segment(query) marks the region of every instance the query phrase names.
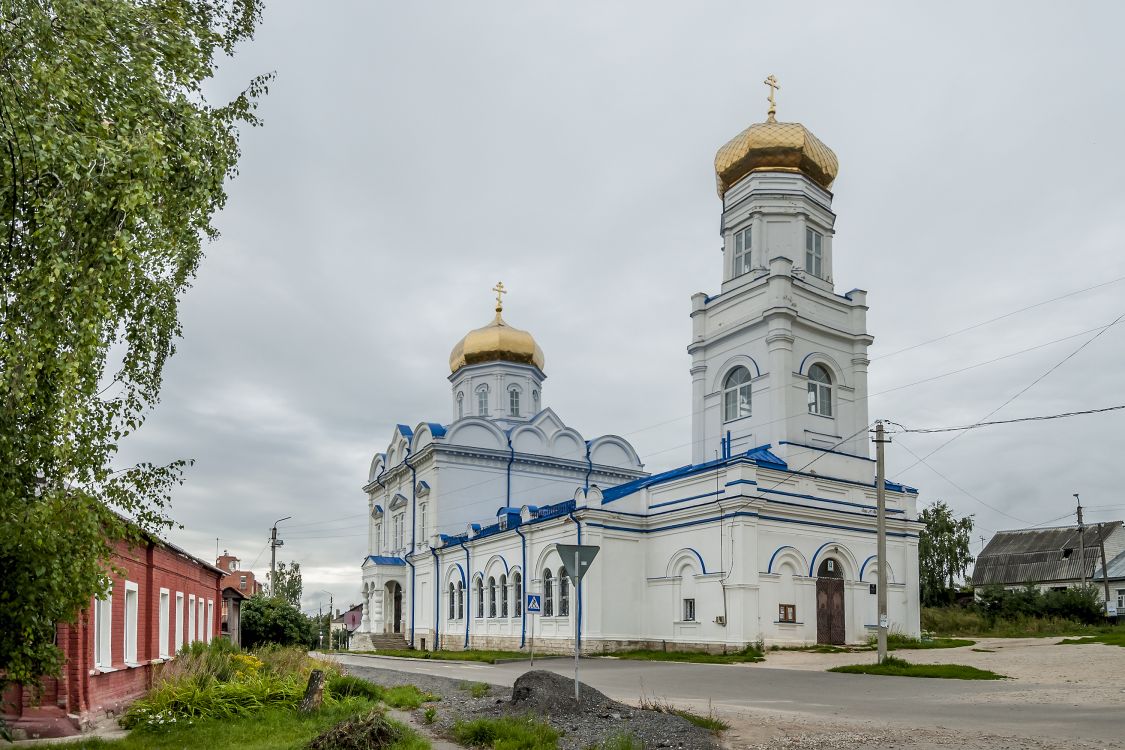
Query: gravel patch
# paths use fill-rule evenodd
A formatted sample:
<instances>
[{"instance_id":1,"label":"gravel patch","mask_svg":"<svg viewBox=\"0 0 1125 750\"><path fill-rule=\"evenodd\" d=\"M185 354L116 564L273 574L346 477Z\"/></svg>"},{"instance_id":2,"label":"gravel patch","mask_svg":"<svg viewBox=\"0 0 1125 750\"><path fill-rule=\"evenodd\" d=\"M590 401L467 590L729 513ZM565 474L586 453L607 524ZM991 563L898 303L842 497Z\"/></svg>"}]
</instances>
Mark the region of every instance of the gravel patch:
<instances>
[{"instance_id":1,"label":"gravel patch","mask_svg":"<svg viewBox=\"0 0 1125 750\"><path fill-rule=\"evenodd\" d=\"M523 674L511 689L490 684L485 693L481 683L472 683L430 675L398 672L380 668L348 665L347 672L382 685L413 684L420 689L442 695L442 701L431 705L438 711L434 723L427 728L439 735L449 735L455 722L480 718L531 715L548 723L562 734L558 743L561 750L587 750L623 733L628 733L643 743L646 748L671 748L675 750L715 750L720 747L719 741L709 730L698 727L676 715L641 709L614 701L587 685L580 684L580 703L574 703L574 680L541 670ZM423 725L423 708L413 713L417 725Z\"/></svg>"}]
</instances>

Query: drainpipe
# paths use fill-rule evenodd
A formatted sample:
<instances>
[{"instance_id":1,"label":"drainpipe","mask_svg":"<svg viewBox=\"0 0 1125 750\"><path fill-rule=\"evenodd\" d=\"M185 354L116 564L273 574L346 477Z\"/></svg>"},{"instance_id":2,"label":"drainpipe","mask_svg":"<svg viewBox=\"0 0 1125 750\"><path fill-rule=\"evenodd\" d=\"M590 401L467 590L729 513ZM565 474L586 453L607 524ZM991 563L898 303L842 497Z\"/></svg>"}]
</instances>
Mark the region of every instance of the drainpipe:
<instances>
[{"instance_id":1,"label":"drainpipe","mask_svg":"<svg viewBox=\"0 0 1125 750\"><path fill-rule=\"evenodd\" d=\"M586 455L587 469L584 481L584 492L588 492L589 488L589 482L592 471L592 463L590 455L590 442L586 440Z\"/></svg>"},{"instance_id":2,"label":"drainpipe","mask_svg":"<svg viewBox=\"0 0 1125 750\"><path fill-rule=\"evenodd\" d=\"M514 460L514 452L509 431L507 435L507 438L509 450L509 456L507 464L506 499L505 509L511 508L511 481L512 467Z\"/></svg>"},{"instance_id":3,"label":"drainpipe","mask_svg":"<svg viewBox=\"0 0 1125 750\"><path fill-rule=\"evenodd\" d=\"M409 648L414 649L415 631L416 567L410 559L416 548L417 521L416 516L416 468L409 463L412 451L408 447L406 456L402 462L410 469L412 476L411 488L412 494L412 509L411 518L412 524L411 545L410 552L404 556L405 561L411 570L411 613Z\"/></svg>"},{"instance_id":4,"label":"drainpipe","mask_svg":"<svg viewBox=\"0 0 1125 750\"><path fill-rule=\"evenodd\" d=\"M576 610L575 615L578 619L577 624L577 637L576 650L580 653L581 649L582 629L582 593L581 580L574 582L576 593ZM582 534L581 523L575 514L575 511L571 511L568 515L575 522L577 530L577 544L581 545L582 541Z\"/></svg>"},{"instance_id":5,"label":"drainpipe","mask_svg":"<svg viewBox=\"0 0 1125 750\"><path fill-rule=\"evenodd\" d=\"M527 559L526 538L518 525L513 529L521 539L521 597L525 596L527 581ZM527 614L524 607L525 602L519 602L521 617L521 638L520 649L524 648L526 640L526 628Z\"/></svg>"},{"instance_id":6,"label":"drainpipe","mask_svg":"<svg viewBox=\"0 0 1125 750\"><path fill-rule=\"evenodd\" d=\"M436 549L431 547L431 551L434 561L435 598L434 637L434 648L435 652L440 651L440 616L441 612L440 597L441 587L436 583L442 579L437 572L440 570L440 561Z\"/></svg>"},{"instance_id":7,"label":"drainpipe","mask_svg":"<svg viewBox=\"0 0 1125 750\"><path fill-rule=\"evenodd\" d=\"M472 602L473 598L472 594L471 585L472 578L471 574L470 553L463 540L459 544L465 552L466 559L465 576L465 590L464 595L466 599L465 616L465 632L464 649L469 650L469 628L472 617Z\"/></svg>"}]
</instances>

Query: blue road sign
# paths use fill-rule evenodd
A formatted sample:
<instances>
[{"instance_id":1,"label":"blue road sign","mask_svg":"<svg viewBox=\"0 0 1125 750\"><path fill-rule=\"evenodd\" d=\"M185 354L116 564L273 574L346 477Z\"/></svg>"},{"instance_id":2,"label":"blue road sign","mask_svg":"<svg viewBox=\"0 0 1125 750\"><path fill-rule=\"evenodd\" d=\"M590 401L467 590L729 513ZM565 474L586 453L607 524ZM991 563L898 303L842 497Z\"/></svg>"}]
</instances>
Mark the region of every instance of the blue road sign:
<instances>
[{"instance_id":1,"label":"blue road sign","mask_svg":"<svg viewBox=\"0 0 1125 750\"><path fill-rule=\"evenodd\" d=\"M541 613L541 594L527 594L526 601L526 611L529 613Z\"/></svg>"}]
</instances>

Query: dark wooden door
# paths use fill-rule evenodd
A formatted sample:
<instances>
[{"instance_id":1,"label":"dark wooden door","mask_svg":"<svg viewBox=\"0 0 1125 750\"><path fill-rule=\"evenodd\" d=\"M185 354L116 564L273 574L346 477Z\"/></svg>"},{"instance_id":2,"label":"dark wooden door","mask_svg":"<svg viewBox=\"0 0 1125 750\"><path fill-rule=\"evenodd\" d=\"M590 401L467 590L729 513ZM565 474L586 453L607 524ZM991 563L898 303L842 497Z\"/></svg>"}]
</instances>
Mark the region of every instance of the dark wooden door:
<instances>
[{"instance_id":1,"label":"dark wooden door","mask_svg":"<svg viewBox=\"0 0 1125 750\"><path fill-rule=\"evenodd\" d=\"M394 585L393 608L394 606L393 617L394 626L393 629L394 633L401 633L403 629L402 626L402 589L400 585L396 583Z\"/></svg>"},{"instance_id":2,"label":"dark wooden door","mask_svg":"<svg viewBox=\"0 0 1125 750\"><path fill-rule=\"evenodd\" d=\"M822 644L843 645L845 640L844 580L840 578L818 578L816 586L817 642Z\"/></svg>"}]
</instances>

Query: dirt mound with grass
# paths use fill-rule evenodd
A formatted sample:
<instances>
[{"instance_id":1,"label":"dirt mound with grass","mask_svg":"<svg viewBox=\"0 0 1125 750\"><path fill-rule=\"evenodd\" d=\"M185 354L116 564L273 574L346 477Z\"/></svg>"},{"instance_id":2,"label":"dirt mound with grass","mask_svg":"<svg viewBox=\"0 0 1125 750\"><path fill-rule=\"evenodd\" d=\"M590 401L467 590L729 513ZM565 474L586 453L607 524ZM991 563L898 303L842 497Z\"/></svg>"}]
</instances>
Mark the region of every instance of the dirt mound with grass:
<instances>
[{"instance_id":1,"label":"dirt mound with grass","mask_svg":"<svg viewBox=\"0 0 1125 750\"><path fill-rule=\"evenodd\" d=\"M307 746L308 750L382 750L406 738L410 733L406 727L388 720L382 709L376 709L365 715L341 722L313 739Z\"/></svg>"}]
</instances>

